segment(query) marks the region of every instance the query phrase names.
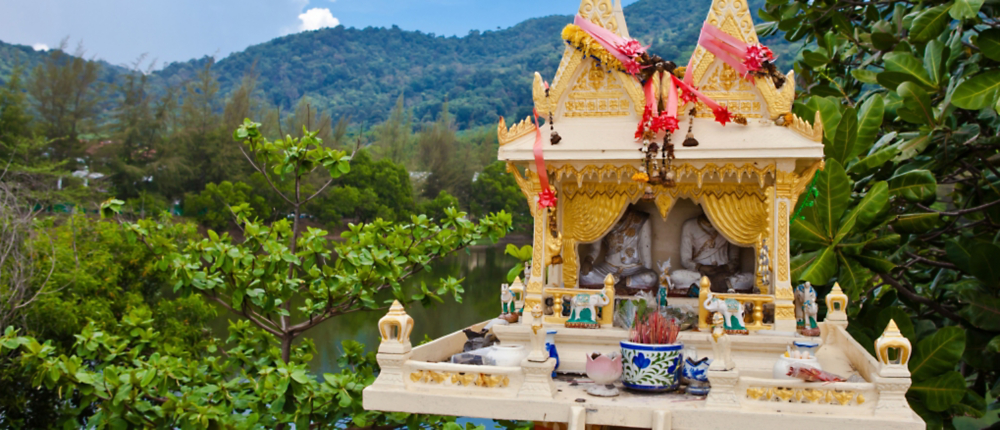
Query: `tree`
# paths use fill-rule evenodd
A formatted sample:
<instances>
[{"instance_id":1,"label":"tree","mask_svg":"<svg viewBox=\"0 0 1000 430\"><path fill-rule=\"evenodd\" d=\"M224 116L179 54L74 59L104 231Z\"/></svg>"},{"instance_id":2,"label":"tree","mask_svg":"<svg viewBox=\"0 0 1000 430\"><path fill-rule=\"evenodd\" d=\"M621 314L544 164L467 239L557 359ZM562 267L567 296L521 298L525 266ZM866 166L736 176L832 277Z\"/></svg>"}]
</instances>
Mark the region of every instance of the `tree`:
<instances>
[{"instance_id":1,"label":"tree","mask_svg":"<svg viewBox=\"0 0 1000 430\"><path fill-rule=\"evenodd\" d=\"M223 230L229 227L234 218L231 205L247 204L252 213L259 215L266 219L270 219L274 208L269 205L266 199L258 193L254 193L252 187L245 183L224 181L219 184L209 183L201 193L190 193L185 196L183 209L186 215L195 219L200 225L217 230Z\"/></svg>"},{"instance_id":2,"label":"tree","mask_svg":"<svg viewBox=\"0 0 1000 430\"><path fill-rule=\"evenodd\" d=\"M116 89L120 92L121 100L114 114L114 122L111 128L113 144L99 149L99 153L105 156L104 163L110 171L109 178L118 196L124 198L132 198L138 196L141 190L149 188L149 183L155 180L156 172L154 162L161 156L158 152L166 129L166 112L169 105L166 100L159 106L154 105L155 98L148 90L148 80L147 75L138 70L141 58L134 70L126 75Z\"/></svg>"},{"instance_id":3,"label":"tree","mask_svg":"<svg viewBox=\"0 0 1000 430\"><path fill-rule=\"evenodd\" d=\"M394 163L386 158L375 161L366 150L359 150L352 159L352 170L339 179L336 187L310 205L310 211L321 214L321 220L328 222L340 222L342 218L349 218L357 222L367 223L379 218L389 221L405 221L414 210L413 192L408 173L404 167Z\"/></svg>"},{"instance_id":4,"label":"tree","mask_svg":"<svg viewBox=\"0 0 1000 430\"><path fill-rule=\"evenodd\" d=\"M202 190L207 183L240 178L243 165L237 143L231 141L220 125L219 85L211 69L215 61L208 61L198 74L196 80L187 85L181 108L180 129L176 136L183 148L183 156L189 164L182 190Z\"/></svg>"},{"instance_id":5,"label":"tree","mask_svg":"<svg viewBox=\"0 0 1000 430\"><path fill-rule=\"evenodd\" d=\"M210 340L189 351L173 349L153 323L157 320L148 308L134 307L111 324L90 323L78 334L71 353L59 355L57 347L8 328L0 339L0 357L12 358L33 386L75 395L71 404L95 407L70 410L78 425L103 426L278 428L294 422L298 428L327 428L440 424L444 418L365 411L361 405L361 390L373 381L378 368L373 353L364 354L361 344L345 341L340 374L325 374L320 381L307 374L313 348L308 338L297 344L293 342L324 320L348 313L385 310L392 300L428 302L448 293L458 298L462 291L458 279L445 278L437 289L404 289L402 282L438 258L487 237L496 240L510 228L510 217L502 212L473 223L455 209L446 210L446 218L433 223L424 216L412 216L407 224L379 220L363 225L351 225L338 242L329 240L325 231L313 228L300 231L300 208L316 195L286 194L276 187L272 189L291 205L294 216L268 225L255 220L247 203L233 206L243 238L239 240L211 230L200 240L189 239L166 218L122 223L131 238L145 244L157 257L152 265L158 273L169 275L182 298L203 297L233 312L238 319L230 324L230 338L225 342ZM275 174L286 174L296 190L308 174L322 169L330 178L321 191L350 170L350 156L322 145L312 131L302 137L271 141L261 136L258 124L247 121L234 134L245 145L247 158L270 185ZM121 210L123 202L111 199L102 206L102 215L111 216Z\"/></svg>"},{"instance_id":6,"label":"tree","mask_svg":"<svg viewBox=\"0 0 1000 430\"><path fill-rule=\"evenodd\" d=\"M524 231L529 231L533 221L527 206L525 197L511 174L506 171L506 164L500 160L490 164L476 177L471 186L471 198L470 209L473 214L482 214L500 211L502 210L512 215L515 228Z\"/></svg>"},{"instance_id":7,"label":"tree","mask_svg":"<svg viewBox=\"0 0 1000 430\"><path fill-rule=\"evenodd\" d=\"M293 112L285 118L284 127L284 132L296 137L301 137L305 134L303 130L315 130L317 137L328 144L334 143L333 122L329 114L317 108L314 101L307 96L303 96L298 102Z\"/></svg>"},{"instance_id":8,"label":"tree","mask_svg":"<svg viewBox=\"0 0 1000 430\"><path fill-rule=\"evenodd\" d=\"M376 153L379 158L385 158L396 164L405 165L411 161L412 147L412 111L405 108L403 94L400 94L387 120L374 128Z\"/></svg>"},{"instance_id":9,"label":"tree","mask_svg":"<svg viewBox=\"0 0 1000 430\"><path fill-rule=\"evenodd\" d=\"M447 103L445 103L436 122L419 133L417 137L419 152L419 163L424 170L430 173L425 182L422 196L429 198L436 198L442 190L462 200L469 196L468 188L472 178L475 166L471 163L468 146L461 145L452 126Z\"/></svg>"},{"instance_id":10,"label":"tree","mask_svg":"<svg viewBox=\"0 0 1000 430\"><path fill-rule=\"evenodd\" d=\"M812 43L795 62L796 75L806 92L793 108L801 117L811 118L814 111L822 112L827 169L815 178L815 192L803 198L791 228L798 256L793 259L793 278L819 285L839 282L853 299L851 333L868 348L892 318L916 347L909 364L913 382L906 398L931 428L987 426L997 421L972 423L987 411L987 400L997 397L1000 366L1000 280L990 267L1000 256L1000 197L996 159L1000 121L997 89L1000 85L1000 25L995 4L974 1L882 2L782 0L769 1L759 16L772 22L761 27L767 31L784 30L786 40Z\"/></svg>"},{"instance_id":11,"label":"tree","mask_svg":"<svg viewBox=\"0 0 1000 430\"><path fill-rule=\"evenodd\" d=\"M39 127L40 133L52 139L50 156L55 160L70 160L70 164L76 163L71 158L81 155L83 149L79 139L80 134L90 126L98 111L98 106L101 100L101 86L98 81L99 65L82 58L85 53L80 45L72 56L65 53L66 41L64 40L59 48L52 50L45 62L35 68L27 87L35 106L35 110L40 118Z\"/></svg>"}]
</instances>

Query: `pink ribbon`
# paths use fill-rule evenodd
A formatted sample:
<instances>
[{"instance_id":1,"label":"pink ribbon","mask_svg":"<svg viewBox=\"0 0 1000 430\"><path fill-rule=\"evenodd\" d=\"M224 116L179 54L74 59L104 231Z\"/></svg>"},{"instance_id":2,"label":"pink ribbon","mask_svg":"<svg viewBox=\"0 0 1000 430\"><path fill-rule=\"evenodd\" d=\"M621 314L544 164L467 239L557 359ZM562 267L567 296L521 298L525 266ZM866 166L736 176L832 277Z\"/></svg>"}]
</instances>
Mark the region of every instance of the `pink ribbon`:
<instances>
[{"instance_id":1,"label":"pink ribbon","mask_svg":"<svg viewBox=\"0 0 1000 430\"><path fill-rule=\"evenodd\" d=\"M536 127L536 137L533 148L533 152L541 190L539 194L539 201L538 203L541 208L554 207L557 199L550 188L546 169L545 167L542 143L542 135L540 126L538 120L538 115L537 110L533 109L534 120Z\"/></svg>"},{"instance_id":2,"label":"pink ribbon","mask_svg":"<svg viewBox=\"0 0 1000 430\"><path fill-rule=\"evenodd\" d=\"M744 62L747 52L747 44L707 22L705 22L702 29L699 40L699 45L722 60L731 67L741 76L745 76L748 70Z\"/></svg>"},{"instance_id":3,"label":"pink ribbon","mask_svg":"<svg viewBox=\"0 0 1000 430\"><path fill-rule=\"evenodd\" d=\"M648 47L644 47L636 41L632 39L626 39L592 22L577 14L574 19L574 24L581 28L586 32L612 55L619 60L630 74L635 74L639 72L641 67L634 59L647 51Z\"/></svg>"},{"instance_id":4,"label":"pink ribbon","mask_svg":"<svg viewBox=\"0 0 1000 430\"><path fill-rule=\"evenodd\" d=\"M672 82L681 87L685 92L689 92L694 95L703 102L710 108L714 110L722 108L723 107L710 98L701 93L697 90L691 85L687 83L676 78L675 76L671 75Z\"/></svg>"},{"instance_id":5,"label":"pink ribbon","mask_svg":"<svg viewBox=\"0 0 1000 430\"><path fill-rule=\"evenodd\" d=\"M671 74L672 82L684 89L687 94L693 94L707 106L712 109L717 121L721 123L724 127L726 123L731 121L732 117L727 108L719 104L710 98L701 93L692 86L685 82L678 79Z\"/></svg>"},{"instance_id":6,"label":"pink ribbon","mask_svg":"<svg viewBox=\"0 0 1000 430\"><path fill-rule=\"evenodd\" d=\"M655 117L658 113L658 105L654 91L653 83L655 76L648 80L644 86L646 105L646 110L650 112Z\"/></svg>"},{"instance_id":7,"label":"pink ribbon","mask_svg":"<svg viewBox=\"0 0 1000 430\"><path fill-rule=\"evenodd\" d=\"M671 75L671 79L666 82L668 89L667 112L667 116L677 118L678 102L678 95L677 91L676 86L673 81L677 78Z\"/></svg>"}]
</instances>

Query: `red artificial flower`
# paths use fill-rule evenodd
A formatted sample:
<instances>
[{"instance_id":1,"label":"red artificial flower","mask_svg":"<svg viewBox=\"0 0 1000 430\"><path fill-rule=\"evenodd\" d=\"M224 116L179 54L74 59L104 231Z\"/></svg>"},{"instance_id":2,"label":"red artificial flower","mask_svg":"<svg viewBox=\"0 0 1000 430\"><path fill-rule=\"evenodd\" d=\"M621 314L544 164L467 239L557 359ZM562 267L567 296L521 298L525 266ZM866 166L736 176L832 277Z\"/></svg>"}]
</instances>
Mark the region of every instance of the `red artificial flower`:
<instances>
[{"instance_id":1,"label":"red artificial flower","mask_svg":"<svg viewBox=\"0 0 1000 430\"><path fill-rule=\"evenodd\" d=\"M732 122L732 117L728 109L724 106L720 106L712 111L715 116L715 120L724 126L728 122Z\"/></svg>"},{"instance_id":2,"label":"red artificial flower","mask_svg":"<svg viewBox=\"0 0 1000 430\"><path fill-rule=\"evenodd\" d=\"M622 63L625 68L625 71L631 75L636 75L640 73L643 67L637 62L633 60L629 60L627 61L623 61Z\"/></svg>"},{"instance_id":3,"label":"red artificial flower","mask_svg":"<svg viewBox=\"0 0 1000 430\"><path fill-rule=\"evenodd\" d=\"M770 49L763 45L757 44L752 45L748 45L746 51L745 57L743 62L749 71L758 71L762 69L763 65L762 63L766 61L773 61L773 53Z\"/></svg>"},{"instance_id":4,"label":"red artificial flower","mask_svg":"<svg viewBox=\"0 0 1000 430\"><path fill-rule=\"evenodd\" d=\"M636 40L632 39L624 43L619 43L617 47L621 53L631 58L635 58L645 52L645 48Z\"/></svg>"},{"instance_id":5,"label":"red artificial flower","mask_svg":"<svg viewBox=\"0 0 1000 430\"><path fill-rule=\"evenodd\" d=\"M668 116L666 113L664 113L653 119L651 128L654 132L657 131L668 131L672 133L679 128L679 124L677 118Z\"/></svg>"},{"instance_id":6,"label":"red artificial flower","mask_svg":"<svg viewBox=\"0 0 1000 430\"><path fill-rule=\"evenodd\" d=\"M648 105L644 111L642 118L639 123L635 135L635 139L642 139L646 129L646 124L650 121L652 114L651 109Z\"/></svg>"},{"instance_id":7,"label":"red artificial flower","mask_svg":"<svg viewBox=\"0 0 1000 430\"><path fill-rule=\"evenodd\" d=\"M682 102L682 106L688 103L695 103L697 100L697 95L692 91L682 90L679 97Z\"/></svg>"},{"instance_id":8,"label":"red artificial flower","mask_svg":"<svg viewBox=\"0 0 1000 430\"><path fill-rule=\"evenodd\" d=\"M543 189L539 194L539 199L538 203L541 208L551 207L555 207L556 205L557 198L554 193L551 189Z\"/></svg>"}]
</instances>

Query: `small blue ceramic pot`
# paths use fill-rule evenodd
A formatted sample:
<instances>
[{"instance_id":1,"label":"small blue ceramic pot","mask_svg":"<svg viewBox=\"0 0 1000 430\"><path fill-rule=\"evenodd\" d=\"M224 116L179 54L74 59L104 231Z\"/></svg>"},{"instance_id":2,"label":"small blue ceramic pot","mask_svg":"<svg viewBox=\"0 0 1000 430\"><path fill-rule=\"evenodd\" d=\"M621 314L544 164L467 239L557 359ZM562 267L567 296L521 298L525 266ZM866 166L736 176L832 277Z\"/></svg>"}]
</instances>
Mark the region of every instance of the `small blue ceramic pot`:
<instances>
[{"instance_id":1,"label":"small blue ceramic pot","mask_svg":"<svg viewBox=\"0 0 1000 430\"><path fill-rule=\"evenodd\" d=\"M664 345L651 345L620 341L623 359L623 366L622 383L627 388L645 391L665 391L677 389L680 383L680 378L683 356L682 352L683 344L679 343Z\"/></svg>"}]
</instances>

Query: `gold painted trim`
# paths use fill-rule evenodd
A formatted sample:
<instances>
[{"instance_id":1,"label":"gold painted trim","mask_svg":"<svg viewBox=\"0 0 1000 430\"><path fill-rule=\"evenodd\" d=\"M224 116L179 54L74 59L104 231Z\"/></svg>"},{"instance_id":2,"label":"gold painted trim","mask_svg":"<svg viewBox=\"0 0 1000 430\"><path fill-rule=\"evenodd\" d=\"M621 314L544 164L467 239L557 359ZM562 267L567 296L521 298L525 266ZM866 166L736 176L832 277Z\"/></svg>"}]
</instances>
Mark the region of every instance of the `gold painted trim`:
<instances>
[{"instance_id":1,"label":"gold painted trim","mask_svg":"<svg viewBox=\"0 0 1000 430\"><path fill-rule=\"evenodd\" d=\"M500 117L498 124L498 140L501 147L517 139L533 132L537 129L530 115L520 122L514 124L509 128L506 127L506 123L504 117Z\"/></svg>"},{"instance_id":2,"label":"gold painted trim","mask_svg":"<svg viewBox=\"0 0 1000 430\"><path fill-rule=\"evenodd\" d=\"M817 109L813 124L811 125L796 115L793 115L792 123L787 126L789 128L806 138L816 142L822 142L824 130L821 118L821 114Z\"/></svg>"},{"instance_id":3,"label":"gold painted trim","mask_svg":"<svg viewBox=\"0 0 1000 430\"><path fill-rule=\"evenodd\" d=\"M795 80L794 71L790 71L786 76L786 80L781 89L776 89L773 80L769 77L755 77L756 87L765 101L767 108L771 120L775 120L780 116L790 112L795 98Z\"/></svg>"},{"instance_id":4,"label":"gold painted trim","mask_svg":"<svg viewBox=\"0 0 1000 430\"><path fill-rule=\"evenodd\" d=\"M767 176L776 177L777 170L774 164L769 164L763 167L759 167L754 163L748 163L738 166L734 163L727 163L721 166L713 163L705 164L702 168L697 168L690 164L685 163L675 167L678 182L692 175L695 179L697 187L702 187L705 176L721 179L736 175L737 183L741 184L745 175L752 179L753 175L757 175L757 183L762 189L765 185ZM594 165L590 165L580 168L569 164L548 169L549 173L555 177L557 181L572 176L576 177L578 187L582 187L585 180L603 181L605 177L610 177L621 183L623 179L628 180L639 170L630 165L617 166L609 164L599 167Z\"/></svg>"}]
</instances>

